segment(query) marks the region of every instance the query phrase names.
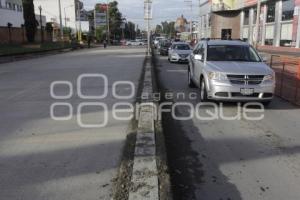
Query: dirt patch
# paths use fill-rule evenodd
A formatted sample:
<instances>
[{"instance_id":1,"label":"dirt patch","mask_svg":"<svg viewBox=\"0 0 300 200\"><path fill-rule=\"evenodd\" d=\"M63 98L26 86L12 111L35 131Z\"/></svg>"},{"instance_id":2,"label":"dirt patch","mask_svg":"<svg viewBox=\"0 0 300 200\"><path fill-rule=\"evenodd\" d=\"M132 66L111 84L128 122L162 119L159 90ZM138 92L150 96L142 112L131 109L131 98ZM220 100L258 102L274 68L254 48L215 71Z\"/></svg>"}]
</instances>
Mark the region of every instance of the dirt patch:
<instances>
[{"instance_id":1,"label":"dirt patch","mask_svg":"<svg viewBox=\"0 0 300 200\"><path fill-rule=\"evenodd\" d=\"M123 154L121 164L118 173L117 177L113 179L113 185L114 183L113 192L113 199L117 200L121 200L128 199L129 192L132 173L134 154L136 138L136 127L137 127L135 122L132 122L132 124L130 128L131 130L127 137L123 152Z\"/></svg>"}]
</instances>

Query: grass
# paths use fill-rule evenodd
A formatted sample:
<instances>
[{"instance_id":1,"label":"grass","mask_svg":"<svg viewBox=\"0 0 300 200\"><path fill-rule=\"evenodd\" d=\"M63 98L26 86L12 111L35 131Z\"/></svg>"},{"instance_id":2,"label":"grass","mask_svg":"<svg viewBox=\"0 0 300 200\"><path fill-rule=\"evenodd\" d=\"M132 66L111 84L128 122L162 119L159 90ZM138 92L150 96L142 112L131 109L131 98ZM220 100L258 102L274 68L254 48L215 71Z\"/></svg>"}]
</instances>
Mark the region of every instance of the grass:
<instances>
[{"instance_id":1,"label":"grass","mask_svg":"<svg viewBox=\"0 0 300 200\"><path fill-rule=\"evenodd\" d=\"M34 44L1 44L0 47L0 56L5 56L18 54L31 53L45 51L59 49L67 48L71 48L71 44L70 43L54 42L50 42L52 43Z\"/></svg>"}]
</instances>

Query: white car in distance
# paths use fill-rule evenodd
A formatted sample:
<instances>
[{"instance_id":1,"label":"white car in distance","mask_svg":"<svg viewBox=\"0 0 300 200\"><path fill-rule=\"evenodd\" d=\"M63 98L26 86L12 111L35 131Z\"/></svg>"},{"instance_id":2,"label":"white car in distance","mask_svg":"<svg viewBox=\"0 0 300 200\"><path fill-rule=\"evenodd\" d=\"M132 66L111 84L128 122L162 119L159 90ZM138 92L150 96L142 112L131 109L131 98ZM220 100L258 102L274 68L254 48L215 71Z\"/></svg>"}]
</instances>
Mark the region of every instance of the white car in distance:
<instances>
[{"instance_id":1,"label":"white car in distance","mask_svg":"<svg viewBox=\"0 0 300 200\"><path fill-rule=\"evenodd\" d=\"M146 44L141 40L131 40L126 42L126 46L143 46Z\"/></svg>"}]
</instances>

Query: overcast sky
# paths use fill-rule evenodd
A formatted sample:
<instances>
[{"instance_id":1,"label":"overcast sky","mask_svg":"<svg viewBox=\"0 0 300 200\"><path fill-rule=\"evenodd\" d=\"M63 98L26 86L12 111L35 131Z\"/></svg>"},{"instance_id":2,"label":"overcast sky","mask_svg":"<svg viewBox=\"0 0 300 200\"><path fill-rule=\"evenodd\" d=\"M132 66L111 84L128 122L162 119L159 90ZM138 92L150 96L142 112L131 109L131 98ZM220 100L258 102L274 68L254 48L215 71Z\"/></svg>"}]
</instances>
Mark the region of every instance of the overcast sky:
<instances>
[{"instance_id":1,"label":"overcast sky","mask_svg":"<svg viewBox=\"0 0 300 200\"><path fill-rule=\"evenodd\" d=\"M153 20L152 24L154 25L166 20L169 21L174 21L183 14L189 21L193 16L193 19L197 19L197 8L199 4L199 0L193 0L193 13L192 15L190 3L183 2L186 0L153 0ZM135 22L133 23L139 24L140 28L144 28L144 18L143 20L144 14L144 0L118 0L119 4L119 8L124 16L130 21ZM107 2L102 0L83 0L86 9L93 9L96 3Z\"/></svg>"}]
</instances>

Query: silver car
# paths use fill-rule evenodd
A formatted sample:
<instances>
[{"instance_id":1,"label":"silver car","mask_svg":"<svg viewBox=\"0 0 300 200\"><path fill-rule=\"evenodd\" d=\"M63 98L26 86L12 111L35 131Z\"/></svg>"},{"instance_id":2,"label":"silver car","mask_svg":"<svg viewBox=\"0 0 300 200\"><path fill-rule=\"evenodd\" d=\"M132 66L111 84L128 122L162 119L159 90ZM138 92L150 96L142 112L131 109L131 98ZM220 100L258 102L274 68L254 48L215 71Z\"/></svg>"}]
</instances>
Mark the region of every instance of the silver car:
<instances>
[{"instance_id":1,"label":"silver car","mask_svg":"<svg viewBox=\"0 0 300 200\"><path fill-rule=\"evenodd\" d=\"M200 93L201 101L205 101L209 99L225 101L257 101L265 104L269 104L273 98L275 87L275 73L270 67L266 65L253 47L247 43L236 40L201 40L196 46L189 58L188 75L188 83L190 87L196 86L200 88Z\"/></svg>"},{"instance_id":2,"label":"silver car","mask_svg":"<svg viewBox=\"0 0 300 200\"><path fill-rule=\"evenodd\" d=\"M188 43L180 42L173 42L171 46L168 51L168 58L169 62L188 62L188 58L192 52L192 49Z\"/></svg>"}]
</instances>

